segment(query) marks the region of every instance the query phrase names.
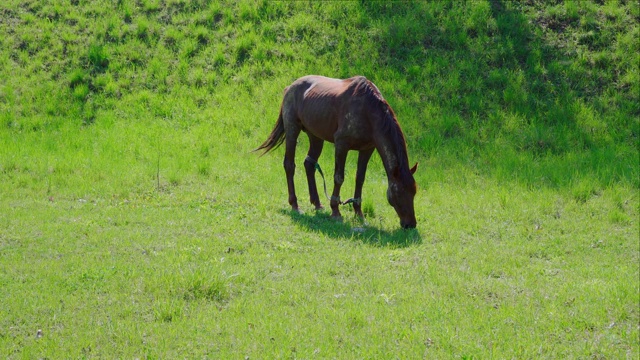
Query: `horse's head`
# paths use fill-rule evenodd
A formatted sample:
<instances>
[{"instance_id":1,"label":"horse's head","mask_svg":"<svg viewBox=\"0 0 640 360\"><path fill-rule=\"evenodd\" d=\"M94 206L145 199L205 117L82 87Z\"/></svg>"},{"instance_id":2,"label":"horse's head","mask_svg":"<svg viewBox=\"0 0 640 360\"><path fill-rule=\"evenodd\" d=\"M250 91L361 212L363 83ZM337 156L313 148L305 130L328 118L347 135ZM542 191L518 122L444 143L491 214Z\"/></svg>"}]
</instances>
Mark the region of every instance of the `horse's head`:
<instances>
[{"instance_id":1,"label":"horse's head","mask_svg":"<svg viewBox=\"0 0 640 360\"><path fill-rule=\"evenodd\" d=\"M408 171L402 171L398 168L394 169L393 173L389 180L389 186L387 192L387 198L389 203L396 211L400 219L401 226L406 229L415 228L417 223L414 208L414 198L417 191L417 187L413 175L417 168L417 164Z\"/></svg>"}]
</instances>

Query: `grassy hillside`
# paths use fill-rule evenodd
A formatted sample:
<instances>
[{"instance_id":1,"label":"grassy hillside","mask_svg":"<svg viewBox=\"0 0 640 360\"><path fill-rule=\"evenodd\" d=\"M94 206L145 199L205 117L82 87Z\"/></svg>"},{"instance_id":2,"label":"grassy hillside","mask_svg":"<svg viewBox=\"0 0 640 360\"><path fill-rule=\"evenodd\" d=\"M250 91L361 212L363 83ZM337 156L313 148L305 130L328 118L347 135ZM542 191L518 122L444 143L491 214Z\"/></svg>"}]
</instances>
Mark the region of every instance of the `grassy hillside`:
<instances>
[{"instance_id":1,"label":"grassy hillside","mask_svg":"<svg viewBox=\"0 0 640 360\"><path fill-rule=\"evenodd\" d=\"M168 0L68 1L7 0L0 2L0 354L9 358L111 357L314 358L637 358L640 351L639 335L640 129L640 9L634 1L313 2ZM284 87L306 73L337 77L364 75L375 83L393 108L408 140L410 162L419 161L416 231L400 231L397 216L385 200L386 178L378 156L373 157L363 191L367 226L347 216L342 224L310 209L302 166L307 140L301 136L296 183L304 215L289 213L281 150L261 158L249 152L267 137L276 120ZM319 162L331 178L333 151L328 144ZM347 178L355 175L355 157L349 156ZM342 193L350 195L355 185L348 179Z\"/></svg>"},{"instance_id":2,"label":"grassy hillside","mask_svg":"<svg viewBox=\"0 0 640 360\"><path fill-rule=\"evenodd\" d=\"M439 153L454 152L457 158L474 161L483 173L499 167L510 174L514 169L504 163L504 157L532 174L524 180L537 183L551 169L550 185L567 184L573 175L553 173L570 164L554 156L577 156L578 172L589 172L602 183L621 180L638 183L636 165L600 170L603 165L629 163L637 157L639 103L638 46L638 7L628 3L569 2L553 5L546 2L513 3L500 1L416 3L363 2L318 4L280 2L138 1L93 1L51 2L10 0L3 3L0 103L3 129L14 132L54 131L63 127L106 126L127 117L162 120L184 129L203 122L244 122L233 118L223 119L218 112L232 101L256 115L242 136L257 141L274 120L281 89L298 76L312 72L341 78L361 73L377 83L396 111L416 154L438 164ZM552 169L531 167L541 157Z\"/></svg>"}]
</instances>

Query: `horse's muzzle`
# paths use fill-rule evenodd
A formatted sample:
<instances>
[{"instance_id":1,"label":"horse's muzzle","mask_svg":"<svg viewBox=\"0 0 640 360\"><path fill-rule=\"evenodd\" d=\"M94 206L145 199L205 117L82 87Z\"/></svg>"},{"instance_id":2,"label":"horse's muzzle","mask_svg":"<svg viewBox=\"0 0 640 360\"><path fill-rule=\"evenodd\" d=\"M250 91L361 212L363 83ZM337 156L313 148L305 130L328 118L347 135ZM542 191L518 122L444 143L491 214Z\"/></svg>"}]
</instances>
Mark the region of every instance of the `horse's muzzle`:
<instances>
[{"instance_id":1,"label":"horse's muzzle","mask_svg":"<svg viewBox=\"0 0 640 360\"><path fill-rule=\"evenodd\" d=\"M404 229L412 229L416 227L416 225L417 225L415 220L407 222L404 221L401 221L401 227Z\"/></svg>"}]
</instances>

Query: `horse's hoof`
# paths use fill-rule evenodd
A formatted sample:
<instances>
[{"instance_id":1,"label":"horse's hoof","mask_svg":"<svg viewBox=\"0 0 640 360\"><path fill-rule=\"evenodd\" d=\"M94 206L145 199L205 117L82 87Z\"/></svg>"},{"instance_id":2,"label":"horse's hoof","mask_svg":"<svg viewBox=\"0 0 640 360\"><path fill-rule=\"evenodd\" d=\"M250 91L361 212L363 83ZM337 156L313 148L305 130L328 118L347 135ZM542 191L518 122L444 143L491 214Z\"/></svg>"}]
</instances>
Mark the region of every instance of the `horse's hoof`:
<instances>
[{"instance_id":1,"label":"horse's hoof","mask_svg":"<svg viewBox=\"0 0 640 360\"><path fill-rule=\"evenodd\" d=\"M297 214L303 214L302 210L301 210L298 208L292 208L292 210L291 211Z\"/></svg>"},{"instance_id":2,"label":"horse's hoof","mask_svg":"<svg viewBox=\"0 0 640 360\"><path fill-rule=\"evenodd\" d=\"M331 215L331 219L338 222L342 222L343 221L343 217L342 216L338 214L339 215Z\"/></svg>"},{"instance_id":3,"label":"horse's hoof","mask_svg":"<svg viewBox=\"0 0 640 360\"><path fill-rule=\"evenodd\" d=\"M315 206L315 210L318 211L323 211L324 209L325 208L321 205L317 205L319 206Z\"/></svg>"}]
</instances>

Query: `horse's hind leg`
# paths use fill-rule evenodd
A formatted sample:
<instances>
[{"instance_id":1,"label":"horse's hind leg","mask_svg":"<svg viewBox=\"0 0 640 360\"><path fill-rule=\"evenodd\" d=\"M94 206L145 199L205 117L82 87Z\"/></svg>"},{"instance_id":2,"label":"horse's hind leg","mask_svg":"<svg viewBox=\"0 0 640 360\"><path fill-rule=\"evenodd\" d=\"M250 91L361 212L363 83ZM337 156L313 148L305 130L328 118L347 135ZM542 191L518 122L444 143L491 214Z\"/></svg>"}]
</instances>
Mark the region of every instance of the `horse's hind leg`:
<instances>
[{"instance_id":1,"label":"horse's hind leg","mask_svg":"<svg viewBox=\"0 0 640 360\"><path fill-rule=\"evenodd\" d=\"M304 164L309 188L310 202L315 206L316 210L322 209L322 207L318 193L315 177L315 166L322 152L324 141L321 139L309 133L308 134L310 146Z\"/></svg>"},{"instance_id":2,"label":"horse's hind leg","mask_svg":"<svg viewBox=\"0 0 640 360\"><path fill-rule=\"evenodd\" d=\"M292 121L286 121L289 119L284 118L285 129L286 133L285 138L285 154L283 163L286 174L288 189L288 201L294 211L299 211L299 209L295 192L294 178L295 170L295 152L297 143L297 139L301 129Z\"/></svg>"},{"instance_id":3,"label":"horse's hind leg","mask_svg":"<svg viewBox=\"0 0 640 360\"><path fill-rule=\"evenodd\" d=\"M367 168L368 163L373 153L374 149L368 150L363 150L359 152L357 168L355 189L353 207L356 215L363 219L364 215L361 210L362 198L362 190L365 179L365 175Z\"/></svg>"}]
</instances>

